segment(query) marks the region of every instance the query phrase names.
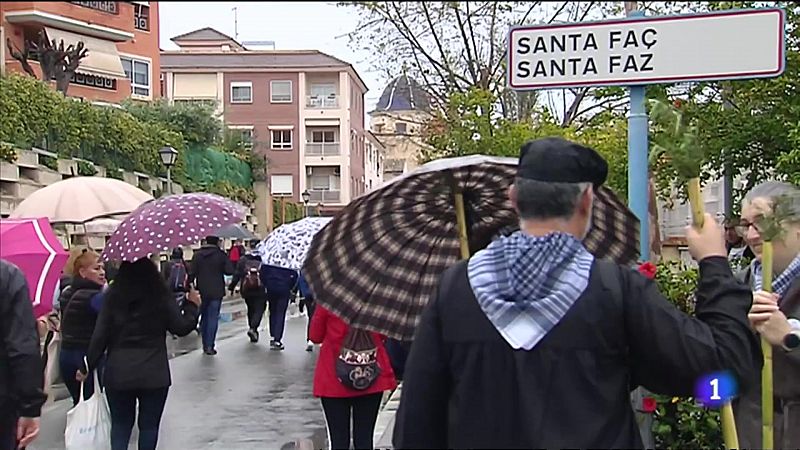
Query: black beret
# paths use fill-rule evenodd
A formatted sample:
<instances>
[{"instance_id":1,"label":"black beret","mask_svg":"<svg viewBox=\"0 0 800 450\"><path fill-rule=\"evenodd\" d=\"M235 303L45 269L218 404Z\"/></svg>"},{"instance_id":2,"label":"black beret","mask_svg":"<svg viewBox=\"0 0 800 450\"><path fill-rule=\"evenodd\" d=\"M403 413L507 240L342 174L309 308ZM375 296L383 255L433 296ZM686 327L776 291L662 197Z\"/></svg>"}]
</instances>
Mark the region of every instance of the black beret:
<instances>
[{"instance_id":1,"label":"black beret","mask_svg":"<svg viewBox=\"0 0 800 450\"><path fill-rule=\"evenodd\" d=\"M594 149L557 137L550 137L527 142L521 148L517 174L518 178L547 182L576 183L590 182L596 187L601 185L607 180L608 166L605 160Z\"/></svg>"}]
</instances>

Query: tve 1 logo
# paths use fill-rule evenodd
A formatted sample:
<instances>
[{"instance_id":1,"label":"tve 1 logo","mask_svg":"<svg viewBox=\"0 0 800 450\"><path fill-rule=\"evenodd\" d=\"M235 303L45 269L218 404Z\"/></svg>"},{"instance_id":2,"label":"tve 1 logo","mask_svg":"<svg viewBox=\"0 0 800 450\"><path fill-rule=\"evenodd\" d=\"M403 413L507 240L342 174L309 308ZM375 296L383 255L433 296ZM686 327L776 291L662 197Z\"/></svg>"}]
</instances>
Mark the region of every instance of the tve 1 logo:
<instances>
[{"instance_id":1,"label":"tve 1 logo","mask_svg":"<svg viewBox=\"0 0 800 450\"><path fill-rule=\"evenodd\" d=\"M728 402L737 395L738 385L734 376L728 372L717 372L702 377L696 382L695 389L695 398L706 407L713 408L717 408Z\"/></svg>"}]
</instances>

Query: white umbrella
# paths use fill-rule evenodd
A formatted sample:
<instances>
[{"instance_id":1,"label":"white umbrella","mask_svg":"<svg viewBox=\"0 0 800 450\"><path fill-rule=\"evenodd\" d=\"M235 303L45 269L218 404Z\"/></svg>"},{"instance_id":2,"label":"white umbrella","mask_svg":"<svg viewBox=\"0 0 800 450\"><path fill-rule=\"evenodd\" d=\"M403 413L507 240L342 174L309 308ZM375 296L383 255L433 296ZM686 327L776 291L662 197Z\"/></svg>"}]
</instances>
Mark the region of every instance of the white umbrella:
<instances>
[{"instance_id":1,"label":"white umbrella","mask_svg":"<svg viewBox=\"0 0 800 450\"><path fill-rule=\"evenodd\" d=\"M9 217L16 218L47 217L51 223L83 223L97 218L130 213L144 203L153 199L151 195L136 187L122 181L111 178L97 177L73 177L42 188L34 192L19 204Z\"/></svg>"},{"instance_id":2,"label":"white umbrella","mask_svg":"<svg viewBox=\"0 0 800 450\"><path fill-rule=\"evenodd\" d=\"M84 228L86 234L99 235L111 235L123 221L119 219L109 218L100 218L89 221L83 224Z\"/></svg>"},{"instance_id":3,"label":"white umbrella","mask_svg":"<svg viewBox=\"0 0 800 450\"><path fill-rule=\"evenodd\" d=\"M270 233L257 247L257 252L261 255L263 263L270 265L296 270L300 270L304 262L311 243L315 235L331 221L332 217L308 217L297 221L281 225Z\"/></svg>"}]
</instances>

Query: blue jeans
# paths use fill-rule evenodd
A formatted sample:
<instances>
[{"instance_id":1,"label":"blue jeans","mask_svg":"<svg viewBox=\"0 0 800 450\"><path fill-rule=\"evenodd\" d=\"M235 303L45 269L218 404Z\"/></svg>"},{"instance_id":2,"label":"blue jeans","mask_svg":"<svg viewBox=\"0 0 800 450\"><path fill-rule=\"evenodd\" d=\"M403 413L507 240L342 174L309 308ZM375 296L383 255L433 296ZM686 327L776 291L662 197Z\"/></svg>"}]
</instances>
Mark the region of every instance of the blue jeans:
<instances>
[{"instance_id":1,"label":"blue jeans","mask_svg":"<svg viewBox=\"0 0 800 450\"><path fill-rule=\"evenodd\" d=\"M283 337L285 324L285 319L290 299L288 295L280 295L270 294L268 293L270 337L276 341L281 342Z\"/></svg>"},{"instance_id":2,"label":"blue jeans","mask_svg":"<svg viewBox=\"0 0 800 450\"><path fill-rule=\"evenodd\" d=\"M59 369L63 380L73 400L73 405L77 405L79 398L81 383L77 381L75 376L77 371L83 366L83 360L87 353L87 349L61 348L59 358ZM93 373L90 373L84 384L84 399L89 399L93 394L94 384ZM103 373L104 359L103 357L97 367L100 378L100 384L103 385Z\"/></svg>"},{"instance_id":3,"label":"blue jeans","mask_svg":"<svg viewBox=\"0 0 800 450\"><path fill-rule=\"evenodd\" d=\"M200 311L201 315L200 326L201 338L202 336L203 349L215 349L215 341L218 328L222 299L213 299L209 300L203 299L201 304Z\"/></svg>"},{"instance_id":4,"label":"blue jeans","mask_svg":"<svg viewBox=\"0 0 800 450\"><path fill-rule=\"evenodd\" d=\"M111 415L111 440L112 450L127 450L134 422L138 422L139 433L138 450L156 450L160 423L168 393L169 387L153 389L121 390L105 390ZM138 421L136 413L137 399L138 401Z\"/></svg>"}]
</instances>

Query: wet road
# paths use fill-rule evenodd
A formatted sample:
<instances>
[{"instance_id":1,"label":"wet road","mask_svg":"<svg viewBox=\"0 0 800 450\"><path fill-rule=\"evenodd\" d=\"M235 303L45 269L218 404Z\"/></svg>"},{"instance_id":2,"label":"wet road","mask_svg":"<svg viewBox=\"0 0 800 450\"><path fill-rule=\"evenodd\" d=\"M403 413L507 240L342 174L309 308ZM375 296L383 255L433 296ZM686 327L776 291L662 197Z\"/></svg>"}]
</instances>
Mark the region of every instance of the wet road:
<instances>
[{"instance_id":1,"label":"wet road","mask_svg":"<svg viewBox=\"0 0 800 450\"><path fill-rule=\"evenodd\" d=\"M173 382L161 424L159 449L170 450L217 449L233 450L264 449L310 449L324 448L326 444L325 422L319 401L312 396L313 371L318 349L311 353L305 352L305 337L306 317L287 320L284 352L270 351L264 338L266 331L261 331L262 340L253 345L245 335L246 323L242 319L221 325L217 344L218 356L206 356L196 349L198 339L196 333L169 344L179 356L170 361ZM64 449L63 434L66 412L71 406L71 400L61 400L43 410L41 435L29 449L34 450ZM130 448L136 448L134 438Z\"/></svg>"}]
</instances>

